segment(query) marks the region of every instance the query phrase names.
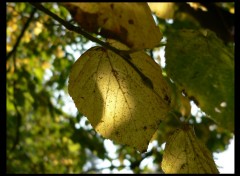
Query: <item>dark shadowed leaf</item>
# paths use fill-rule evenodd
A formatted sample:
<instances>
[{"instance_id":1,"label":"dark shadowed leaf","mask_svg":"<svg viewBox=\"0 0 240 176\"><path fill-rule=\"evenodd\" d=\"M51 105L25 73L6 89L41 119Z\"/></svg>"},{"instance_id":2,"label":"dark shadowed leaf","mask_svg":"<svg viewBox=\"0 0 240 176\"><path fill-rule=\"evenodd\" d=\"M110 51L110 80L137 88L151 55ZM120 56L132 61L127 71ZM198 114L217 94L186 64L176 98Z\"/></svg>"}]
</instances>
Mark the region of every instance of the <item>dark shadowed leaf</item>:
<instances>
[{"instance_id":1,"label":"dark shadowed leaf","mask_svg":"<svg viewBox=\"0 0 240 176\"><path fill-rule=\"evenodd\" d=\"M179 85L179 90L183 90L189 98L195 101L195 103L215 121L224 128L233 131L234 125L234 65L233 54L214 33L208 30L201 30L197 31L193 30L180 30L182 31L172 33L168 37L166 52L166 69L169 77Z\"/></svg>"}]
</instances>

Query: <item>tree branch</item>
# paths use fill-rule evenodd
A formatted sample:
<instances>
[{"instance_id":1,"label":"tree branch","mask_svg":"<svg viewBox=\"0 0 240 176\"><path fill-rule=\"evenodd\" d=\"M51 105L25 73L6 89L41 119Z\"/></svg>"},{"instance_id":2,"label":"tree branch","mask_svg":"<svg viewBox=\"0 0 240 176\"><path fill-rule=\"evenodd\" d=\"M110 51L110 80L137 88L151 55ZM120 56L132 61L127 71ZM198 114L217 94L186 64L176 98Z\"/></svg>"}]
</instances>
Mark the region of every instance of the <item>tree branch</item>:
<instances>
[{"instance_id":1,"label":"tree branch","mask_svg":"<svg viewBox=\"0 0 240 176\"><path fill-rule=\"evenodd\" d=\"M18 38L17 39L17 40L13 48L7 55L7 61L12 55L12 54L16 52L18 46L25 32L34 16L35 13L37 9L35 8L34 8L31 13L30 16L27 21L23 27L23 28Z\"/></svg>"},{"instance_id":2,"label":"tree branch","mask_svg":"<svg viewBox=\"0 0 240 176\"><path fill-rule=\"evenodd\" d=\"M104 47L112 51L122 57L130 66L134 68L135 71L139 74L142 79L143 83L150 88L153 89L153 85L150 79L143 74L130 60L131 60L131 56L130 58L129 54L134 51L130 51L120 50L94 37L79 27L77 27L62 19L55 14L51 12L51 11L47 9L39 3L29 3L39 10L45 13L57 21L61 24L67 29L75 32L82 35L88 39L94 42L99 44Z\"/></svg>"},{"instance_id":3,"label":"tree branch","mask_svg":"<svg viewBox=\"0 0 240 176\"><path fill-rule=\"evenodd\" d=\"M29 3L39 10L45 13L57 21L61 24L67 29L71 31L73 31L77 33L82 35L88 39L98 44L111 50L117 54L123 57L130 59L129 56L129 55L131 52L132 51L127 51L116 49L118 48L113 47L107 43L104 42L94 37L82 29L82 28L75 26L64 20L40 4L42 3Z\"/></svg>"},{"instance_id":4,"label":"tree branch","mask_svg":"<svg viewBox=\"0 0 240 176\"><path fill-rule=\"evenodd\" d=\"M15 139L13 143L12 148L9 150L11 151L15 150L16 147L19 142L20 138L20 128L22 121L22 116L17 107L16 101L15 97L13 103L16 113L16 134ZM13 81L13 89L14 93L13 91L14 96L14 98L17 93L16 82L15 78ZM13 55L14 53L13 57L13 61L14 71L15 71L17 67L16 64L16 54L14 51Z\"/></svg>"},{"instance_id":5,"label":"tree branch","mask_svg":"<svg viewBox=\"0 0 240 176\"><path fill-rule=\"evenodd\" d=\"M20 138L20 129L22 121L22 117L17 107L15 100L14 100L13 104L16 112L16 119L17 117L16 122L16 127L17 125L16 130L16 132L15 139L12 146L10 150L11 151L15 150L15 149L19 142ZM14 80L14 84L15 86L15 82ZM15 90L15 87L14 88Z\"/></svg>"}]
</instances>

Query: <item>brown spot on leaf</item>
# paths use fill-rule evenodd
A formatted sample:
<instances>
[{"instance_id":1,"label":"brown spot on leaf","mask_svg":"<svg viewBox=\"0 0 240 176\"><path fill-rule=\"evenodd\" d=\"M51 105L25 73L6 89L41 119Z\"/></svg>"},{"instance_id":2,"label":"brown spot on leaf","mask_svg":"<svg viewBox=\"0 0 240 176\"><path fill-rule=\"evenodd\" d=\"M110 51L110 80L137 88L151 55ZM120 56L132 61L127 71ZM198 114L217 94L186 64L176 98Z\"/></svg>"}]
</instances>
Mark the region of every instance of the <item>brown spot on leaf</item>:
<instances>
[{"instance_id":1,"label":"brown spot on leaf","mask_svg":"<svg viewBox=\"0 0 240 176\"><path fill-rule=\"evenodd\" d=\"M112 69L112 72L115 77L119 76L118 75L118 72L114 69Z\"/></svg>"},{"instance_id":2,"label":"brown spot on leaf","mask_svg":"<svg viewBox=\"0 0 240 176\"><path fill-rule=\"evenodd\" d=\"M181 169L184 169L186 167L186 163L185 163L181 165Z\"/></svg>"},{"instance_id":3,"label":"brown spot on leaf","mask_svg":"<svg viewBox=\"0 0 240 176\"><path fill-rule=\"evenodd\" d=\"M147 130L147 127L145 126L143 127L144 131Z\"/></svg>"},{"instance_id":4,"label":"brown spot on leaf","mask_svg":"<svg viewBox=\"0 0 240 176\"><path fill-rule=\"evenodd\" d=\"M122 26L120 26L120 29L116 31L113 31L102 28L99 34L108 38L119 40L120 42L124 43L129 47L131 48L133 45L133 43L131 41L127 40L128 35L128 31Z\"/></svg>"},{"instance_id":5,"label":"brown spot on leaf","mask_svg":"<svg viewBox=\"0 0 240 176\"><path fill-rule=\"evenodd\" d=\"M111 9L113 10L114 8L114 4L110 4Z\"/></svg>"},{"instance_id":6,"label":"brown spot on leaf","mask_svg":"<svg viewBox=\"0 0 240 176\"><path fill-rule=\"evenodd\" d=\"M75 17L77 15L78 7L69 5L65 6L68 7L71 15L73 16L71 17Z\"/></svg>"},{"instance_id":7,"label":"brown spot on leaf","mask_svg":"<svg viewBox=\"0 0 240 176\"><path fill-rule=\"evenodd\" d=\"M117 131L114 133L118 136L119 135L119 131Z\"/></svg>"},{"instance_id":8,"label":"brown spot on leaf","mask_svg":"<svg viewBox=\"0 0 240 176\"><path fill-rule=\"evenodd\" d=\"M130 24L134 24L134 21L131 19L129 19L128 22Z\"/></svg>"},{"instance_id":9,"label":"brown spot on leaf","mask_svg":"<svg viewBox=\"0 0 240 176\"><path fill-rule=\"evenodd\" d=\"M158 124L162 123L162 120L160 120L156 123Z\"/></svg>"},{"instance_id":10,"label":"brown spot on leaf","mask_svg":"<svg viewBox=\"0 0 240 176\"><path fill-rule=\"evenodd\" d=\"M120 24L120 32L122 36L126 36L127 36L128 32L127 29L126 29L122 26ZM125 38L127 37L123 37Z\"/></svg>"},{"instance_id":11,"label":"brown spot on leaf","mask_svg":"<svg viewBox=\"0 0 240 176\"><path fill-rule=\"evenodd\" d=\"M108 19L109 18L104 18L103 21L104 25Z\"/></svg>"},{"instance_id":12,"label":"brown spot on leaf","mask_svg":"<svg viewBox=\"0 0 240 176\"><path fill-rule=\"evenodd\" d=\"M169 95L165 95L164 98L164 99L168 104L169 106L171 103L171 99L167 96Z\"/></svg>"},{"instance_id":13,"label":"brown spot on leaf","mask_svg":"<svg viewBox=\"0 0 240 176\"><path fill-rule=\"evenodd\" d=\"M98 47L97 49L96 47L96 51L100 51L105 52L107 51L107 49L102 47Z\"/></svg>"},{"instance_id":14,"label":"brown spot on leaf","mask_svg":"<svg viewBox=\"0 0 240 176\"><path fill-rule=\"evenodd\" d=\"M79 9L78 8L77 14L76 12L74 16L73 15L74 20L84 29L90 32L97 32L99 27L98 23L98 19L99 15L97 14L93 14L85 12Z\"/></svg>"}]
</instances>

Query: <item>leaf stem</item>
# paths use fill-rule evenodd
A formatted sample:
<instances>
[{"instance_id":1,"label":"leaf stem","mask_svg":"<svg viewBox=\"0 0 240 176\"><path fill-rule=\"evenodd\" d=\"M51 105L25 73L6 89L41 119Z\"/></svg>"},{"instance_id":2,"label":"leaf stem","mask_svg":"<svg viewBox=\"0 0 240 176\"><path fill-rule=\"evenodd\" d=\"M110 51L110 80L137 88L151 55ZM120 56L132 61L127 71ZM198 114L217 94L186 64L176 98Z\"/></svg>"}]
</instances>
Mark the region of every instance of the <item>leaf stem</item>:
<instances>
[{"instance_id":1,"label":"leaf stem","mask_svg":"<svg viewBox=\"0 0 240 176\"><path fill-rule=\"evenodd\" d=\"M99 39L94 37L82 29L82 28L75 26L68 22L64 20L44 7L41 3L34 3L30 2L30 4L34 6L34 7L50 16L61 24L67 29L71 31L73 31L77 33L82 35L88 39L98 44L111 50L117 54L127 57L130 53L135 52L133 51L128 51L120 50L112 46L107 43L104 42Z\"/></svg>"},{"instance_id":2,"label":"leaf stem","mask_svg":"<svg viewBox=\"0 0 240 176\"><path fill-rule=\"evenodd\" d=\"M134 68L137 73L141 76L143 83L149 87L149 88L153 89L153 85L150 79L143 74L130 60L131 60L130 53L134 52L136 51L130 51L120 50L94 37L82 29L82 28L75 26L68 22L64 20L44 7L41 3L34 3L30 2L31 6L32 5L39 10L45 13L57 21L61 24L67 29L75 32L82 35L88 39L110 50L119 55L130 65Z\"/></svg>"}]
</instances>

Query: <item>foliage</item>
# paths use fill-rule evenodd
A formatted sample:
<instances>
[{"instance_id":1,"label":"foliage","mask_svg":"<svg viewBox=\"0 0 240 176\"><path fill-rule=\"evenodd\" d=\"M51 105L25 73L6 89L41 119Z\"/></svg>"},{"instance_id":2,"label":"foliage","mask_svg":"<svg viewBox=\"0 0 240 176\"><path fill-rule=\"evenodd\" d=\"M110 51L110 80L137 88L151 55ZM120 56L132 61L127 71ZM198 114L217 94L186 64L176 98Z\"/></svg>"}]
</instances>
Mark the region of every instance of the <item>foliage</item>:
<instances>
[{"instance_id":1,"label":"foliage","mask_svg":"<svg viewBox=\"0 0 240 176\"><path fill-rule=\"evenodd\" d=\"M219 173L219 172L208 149L200 142L199 142L194 133L194 131L192 127L188 125L183 125L185 126L181 129L176 129L169 137L166 143L166 149L165 147L162 163L162 168L165 173Z\"/></svg>"},{"instance_id":2,"label":"foliage","mask_svg":"<svg viewBox=\"0 0 240 176\"><path fill-rule=\"evenodd\" d=\"M206 30L195 31L193 30L182 30L171 34L168 38L166 49L166 69L168 74L177 84L180 90L184 90L184 92L190 99L194 100L199 107L221 126L233 132L234 124L234 88L234 57L231 50L223 44L221 40L219 40L213 32Z\"/></svg>"},{"instance_id":3,"label":"foliage","mask_svg":"<svg viewBox=\"0 0 240 176\"><path fill-rule=\"evenodd\" d=\"M144 52L136 52L130 55L131 59L131 62L135 67L130 66L127 61L123 59L113 52L107 50L102 47L93 47L83 54L72 67L69 82L69 93L73 99L78 109L88 118L94 129L107 139L111 139L117 143L131 145L139 151L146 152L148 144L159 125L167 116L169 109L169 102L164 97L170 97L170 90L165 82L165 80L162 76L160 67ZM149 85L142 76L143 73L148 78L153 81L153 85ZM140 75L135 69L141 70ZM119 48L119 43L116 44ZM146 109L145 112L141 110Z\"/></svg>"},{"instance_id":4,"label":"foliage","mask_svg":"<svg viewBox=\"0 0 240 176\"><path fill-rule=\"evenodd\" d=\"M150 9L146 3L94 3L96 4L88 3L62 3L69 10L72 15L74 20L84 29L90 32L94 32L99 34L105 37L110 38L116 39L120 41L135 50L143 49L148 48L152 48L160 42L162 35L159 30L156 26L152 18ZM141 16L141 18L138 17ZM144 26L144 28L141 27Z\"/></svg>"},{"instance_id":5,"label":"foliage","mask_svg":"<svg viewBox=\"0 0 240 176\"><path fill-rule=\"evenodd\" d=\"M89 40L75 32L68 30L48 15L33 8L33 6L27 3L7 3L7 36L6 40L7 60L6 66L7 70L7 144L7 173L70 173L101 172L103 169L97 164L104 161L109 161L108 169L115 171L125 169L131 170L136 173L153 172L162 172L161 165L163 150L161 146L167 139L169 135L173 131L181 126L181 121L176 120L175 116L181 117L181 107L188 107L182 100L175 98L175 100L179 100L179 104L174 105L174 110L159 127L151 140L157 143L153 148L142 154L127 146L116 144L116 155L112 156L108 153L106 145L107 140L97 134L86 119L81 113L72 113L73 109L66 109L66 105L71 103L67 90L68 79L72 65L79 56L89 48ZM201 117L201 123L197 122L197 115L191 115L186 121L194 125L196 135L208 148L212 152L217 152L224 151L232 137L232 133L218 126L210 119L204 116ZM176 8L173 14L174 21L171 25L168 20L156 17L158 24L164 37L170 37L170 29L190 28L195 29L202 28L197 18L194 18L175 3ZM70 22L71 17L69 12L62 6L55 3L43 3L44 7L65 20ZM155 169L152 169L147 166L144 167L140 165L148 158L153 158ZM232 5L217 4L217 8L224 8L230 11L232 6ZM231 46L234 42L222 38L224 42ZM174 97L180 97L181 93L173 88L176 92ZM154 53L160 47L158 46L149 52ZM208 69L207 64L200 69ZM164 76L166 68L162 68ZM99 38L96 33L91 35ZM168 83L172 87L176 84ZM141 18L136 15L136 19ZM233 113L233 109L229 110ZM229 119L225 119L227 123Z\"/></svg>"}]
</instances>

